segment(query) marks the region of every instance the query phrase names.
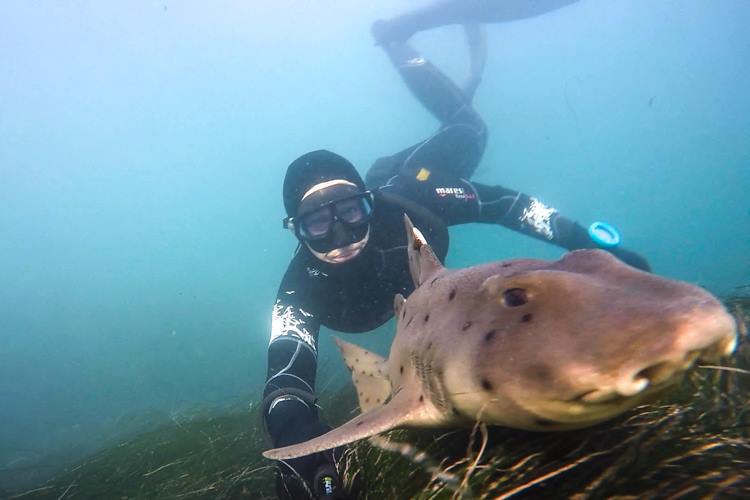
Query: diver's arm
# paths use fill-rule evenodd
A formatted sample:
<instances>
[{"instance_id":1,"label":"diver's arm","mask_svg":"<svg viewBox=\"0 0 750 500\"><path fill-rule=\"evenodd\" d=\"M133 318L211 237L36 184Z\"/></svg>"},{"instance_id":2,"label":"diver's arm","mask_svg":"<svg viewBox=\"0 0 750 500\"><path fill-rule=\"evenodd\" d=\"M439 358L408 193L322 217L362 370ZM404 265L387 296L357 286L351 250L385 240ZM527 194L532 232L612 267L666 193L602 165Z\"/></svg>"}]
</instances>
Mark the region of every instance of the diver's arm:
<instances>
[{"instance_id":1,"label":"diver's arm","mask_svg":"<svg viewBox=\"0 0 750 500\"><path fill-rule=\"evenodd\" d=\"M583 227L563 216L555 209L545 204L538 199L517 191L500 186L492 186L474 182L468 183L477 195L476 212L476 222L500 224L513 230L570 250L595 246Z\"/></svg>"},{"instance_id":2,"label":"diver's arm","mask_svg":"<svg viewBox=\"0 0 750 500\"><path fill-rule=\"evenodd\" d=\"M537 198L500 186L490 186L467 181L477 195L476 214L476 221L480 222L501 224L511 229L569 250L603 248L627 263L642 270L650 271L650 266L645 258L636 253L621 247L605 248L591 238L587 229L576 222L562 215L555 209L546 205Z\"/></svg>"},{"instance_id":3,"label":"diver's arm","mask_svg":"<svg viewBox=\"0 0 750 500\"><path fill-rule=\"evenodd\" d=\"M502 225L513 230L569 250L589 248L602 248L590 237L587 229L531 196L502 186L492 186L461 179L453 179L435 174L425 181L403 177L396 177L391 184L392 188L429 209L443 220L448 226L476 222ZM640 255L620 247L606 249L625 262L635 267L649 271L650 267L647 261Z\"/></svg>"},{"instance_id":4,"label":"diver's arm","mask_svg":"<svg viewBox=\"0 0 750 500\"><path fill-rule=\"evenodd\" d=\"M389 20L379 22L379 29L373 31L376 41L381 44L406 40L417 32L445 25L475 23L492 23L513 21L537 16L577 2L577 0L443 0L415 10Z\"/></svg>"},{"instance_id":5,"label":"diver's arm","mask_svg":"<svg viewBox=\"0 0 750 500\"><path fill-rule=\"evenodd\" d=\"M317 362L317 343L320 326L317 303L323 294L315 288L307 269L306 261L297 254L281 282L272 314L272 329L268 352L268 372L262 408L264 424L274 447L281 447L306 441L327 432L331 428L319 419L314 393ZM299 498L309 498L309 492L334 491L332 498L347 498L343 494L344 490L335 465L342 453L341 447L293 459L277 462L276 492L280 500L295 500Z\"/></svg>"},{"instance_id":6,"label":"diver's arm","mask_svg":"<svg viewBox=\"0 0 750 500\"><path fill-rule=\"evenodd\" d=\"M306 422L317 422L317 409L314 403L314 393L317 362L317 344L320 322L310 298L310 279L296 257L282 280L272 312L272 324L271 335L268 351L268 364L267 379L264 390L264 421L274 446L288 445L295 428Z\"/></svg>"}]
</instances>

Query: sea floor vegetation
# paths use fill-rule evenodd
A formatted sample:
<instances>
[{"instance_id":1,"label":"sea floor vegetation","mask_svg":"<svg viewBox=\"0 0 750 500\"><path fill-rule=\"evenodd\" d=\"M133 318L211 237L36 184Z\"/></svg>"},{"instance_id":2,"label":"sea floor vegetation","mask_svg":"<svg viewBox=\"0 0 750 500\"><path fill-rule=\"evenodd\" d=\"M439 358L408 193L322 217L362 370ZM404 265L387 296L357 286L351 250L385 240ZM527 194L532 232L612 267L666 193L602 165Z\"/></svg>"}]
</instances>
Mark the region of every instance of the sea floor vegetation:
<instances>
[{"instance_id":1,"label":"sea floor vegetation","mask_svg":"<svg viewBox=\"0 0 750 500\"><path fill-rule=\"evenodd\" d=\"M750 318L750 298L744 289L724 301L740 322L740 344L734 357L719 366L699 366L682 384L657 403L641 406L616 420L585 430L555 433L532 433L479 425L472 429L432 431L400 430L350 446L343 459L344 479L359 499L503 499L508 498L637 499L750 498L750 347L746 326ZM7 499L170 499L251 499L274 498L274 465L259 454L269 446L261 427L257 403L248 410L219 415L184 416L104 450L67 469L37 489L5 494ZM340 423L350 418L356 404L353 390L347 389L322 402L329 422Z\"/></svg>"}]
</instances>

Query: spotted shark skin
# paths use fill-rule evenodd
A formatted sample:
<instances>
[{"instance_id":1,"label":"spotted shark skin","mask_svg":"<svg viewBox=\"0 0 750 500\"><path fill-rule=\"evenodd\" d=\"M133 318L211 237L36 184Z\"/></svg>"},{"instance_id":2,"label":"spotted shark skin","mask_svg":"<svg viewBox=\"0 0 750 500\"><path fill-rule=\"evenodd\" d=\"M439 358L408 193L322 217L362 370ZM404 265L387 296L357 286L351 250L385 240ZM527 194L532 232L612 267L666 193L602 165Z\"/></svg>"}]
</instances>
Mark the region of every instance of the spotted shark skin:
<instances>
[{"instance_id":1,"label":"spotted shark skin","mask_svg":"<svg viewBox=\"0 0 750 500\"><path fill-rule=\"evenodd\" d=\"M698 361L711 363L733 352L737 342L736 322L715 297L696 286L637 270L602 250L581 250L568 253L556 261L526 259L502 261L455 270L443 267L421 234L406 217L405 223L409 239L409 267L417 289L407 299L397 295L394 300L397 330L388 359L336 338L358 391L361 414L324 435L305 442L264 452L265 457L278 460L294 458L340 446L398 427L444 427L472 425L475 421L534 431L557 431L587 427L608 420L654 397L677 382Z\"/></svg>"}]
</instances>

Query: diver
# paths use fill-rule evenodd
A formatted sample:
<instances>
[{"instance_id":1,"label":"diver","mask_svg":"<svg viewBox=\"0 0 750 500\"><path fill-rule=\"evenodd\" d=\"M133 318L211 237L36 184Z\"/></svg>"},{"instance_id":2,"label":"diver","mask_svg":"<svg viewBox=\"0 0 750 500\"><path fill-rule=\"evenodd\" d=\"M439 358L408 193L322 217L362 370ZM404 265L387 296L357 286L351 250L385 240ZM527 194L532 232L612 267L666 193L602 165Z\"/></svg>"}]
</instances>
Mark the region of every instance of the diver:
<instances>
[{"instance_id":1,"label":"diver","mask_svg":"<svg viewBox=\"0 0 750 500\"><path fill-rule=\"evenodd\" d=\"M320 150L304 154L289 164L283 184L283 200L287 216L282 223L300 242L282 280L273 308L263 409L264 424L275 448L304 441L330 430L319 417L315 393L319 330L322 325L337 331L352 333L369 332L393 317L393 298L398 292L407 298L414 288L408 267L403 214L407 214L443 262L449 247L448 226L476 222L500 225L569 250L603 247L628 264L649 271L649 265L642 256L614 244L601 234L618 236L610 226L583 227L532 196L504 187L470 181L482 156L487 140L486 126L472 105L471 98L402 39L381 44L410 90L441 123L437 132L427 139L396 154L378 159L363 178L348 160L330 151ZM343 450L336 449L278 463L277 492L281 499L348 498L336 469Z\"/></svg>"}]
</instances>

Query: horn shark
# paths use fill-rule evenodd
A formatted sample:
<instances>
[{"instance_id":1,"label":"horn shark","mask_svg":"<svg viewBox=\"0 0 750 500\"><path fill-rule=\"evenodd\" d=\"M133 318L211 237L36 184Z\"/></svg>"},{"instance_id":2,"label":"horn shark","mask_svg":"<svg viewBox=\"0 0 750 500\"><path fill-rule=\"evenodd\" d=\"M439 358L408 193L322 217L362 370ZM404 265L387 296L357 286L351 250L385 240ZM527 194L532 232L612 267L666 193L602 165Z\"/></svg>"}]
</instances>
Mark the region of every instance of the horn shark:
<instances>
[{"instance_id":1,"label":"horn shark","mask_svg":"<svg viewBox=\"0 0 750 500\"><path fill-rule=\"evenodd\" d=\"M264 452L265 458L289 459L344 445L398 427L442 427L472 425L475 421L533 431L557 431L590 426L614 417L650 399L677 381L697 360L712 361L732 353L737 345L736 322L715 297L697 286L656 276L630 267L603 250L576 250L553 262L532 259L502 261L456 270L444 269L425 239L406 217L409 266L416 288L407 300L398 294L394 301L397 330L388 359L336 338L357 389L362 413L345 424L309 441Z\"/></svg>"}]
</instances>

